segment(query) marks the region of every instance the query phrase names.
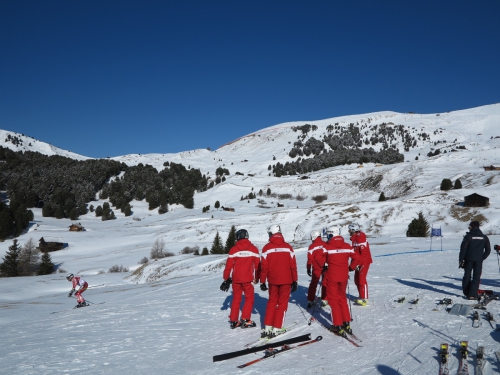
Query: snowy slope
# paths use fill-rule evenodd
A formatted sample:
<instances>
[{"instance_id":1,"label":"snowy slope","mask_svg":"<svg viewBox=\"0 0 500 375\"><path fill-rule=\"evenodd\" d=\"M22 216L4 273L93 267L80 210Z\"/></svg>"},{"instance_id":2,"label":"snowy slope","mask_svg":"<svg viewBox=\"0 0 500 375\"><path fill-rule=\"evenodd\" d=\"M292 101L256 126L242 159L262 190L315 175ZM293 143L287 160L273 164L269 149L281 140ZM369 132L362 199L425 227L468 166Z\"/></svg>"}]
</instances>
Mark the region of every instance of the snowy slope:
<instances>
[{"instance_id":1,"label":"snowy slope","mask_svg":"<svg viewBox=\"0 0 500 375\"><path fill-rule=\"evenodd\" d=\"M441 342L448 342L452 350L450 367L456 373L458 340L468 339L473 349L480 342L485 345L488 362L485 374L497 373L500 369L492 353L499 348L500 335L485 320L479 329L472 329L470 317L449 316L445 311L433 311L436 298L450 297L460 304L462 270L458 270L458 249L469 220L479 218L492 243L500 243L499 171L484 171L483 166L500 164L500 108L499 104L454 112L422 115L382 112L323 120L280 124L243 137L214 151L196 150L173 154L130 155L113 158L131 165L146 163L161 169L166 160L200 169L213 178L217 166L228 168L231 172L226 181L205 192L195 193L195 209L173 206L165 216L148 210L146 202L133 201L133 216L128 218L118 211L116 220L103 222L90 214L79 217L86 232L68 232L69 221L42 217L40 209L34 209L35 219L28 231L19 237L21 245L30 238L60 237L69 247L50 254L61 272L49 276L0 279L0 325L2 332L0 368L8 374L52 374L82 372L101 374L141 374L165 372L169 374L297 373L354 374L435 374L438 366L437 349ZM211 356L240 348L258 335L258 329L231 331L226 327L230 294L219 291L225 257L180 255L160 260L142 268L138 263L150 250L156 238L164 238L168 250L177 253L186 246L210 247L217 230L225 241L231 225L249 230L251 240L261 249L267 238L265 228L272 223L280 223L285 237L296 248L299 267L299 291L292 295L286 322L300 321L293 335L311 332L313 336L324 335L322 342L242 370L235 367L258 356L254 355L214 364ZM302 309L309 280L305 272L307 239L311 230L333 225L345 226L356 220L368 234L375 261L369 273L371 307L353 307L355 331L363 338L363 347L357 349L318 326L307 326L308 313ZM330 124L346 125L357 122L365 124L393 123L429 133L431 138L405 153L405 163L379 166L372 164L340 166L308 174L309 179L300 180L295 176L269 177L268 165L293 160L287 155L298 135L291 127L309 123L319 128L307 135L320 139ZM417 252L430 249L430 239L405 238L407 226L420 210L430 223L443 229L443 252ZM78 273L89 281L90 289L84 294L91 302L103 304L80 310L70 310L76 301L66 298L71 285L64 279L65 272ZM484 287L500 291L496 253L485 261L482 282ZM27 147L46 154L59 154L81 159L85 158L24 137L23 144L1 143L7 147ZM490 198L490 207L478 209L462 207L463 197L474 192ZM292 199L262 196L250 201L239 199L251 192L270 189L277 194L292 194ZM267 296L256 287L255 321L262 323ZM442 178L461 179L464 189L442 192L439 188ZM417 306L395 304L393 299L403 295L421 300ZM107 273L114 264L130 268L128 273ZM235 213L213 209L216 199L223 205L235 208ZM449 151L429 158L426 153L438 146ZM499 302L494 301L488 307L498 320ZM0 256L4 256L12 241L0 242ZM330 321L326 311L318 311L316 317L326 323ZM317 205L311 197L323 194L329 197ZM391 200L377 202L381 190ZM11 132L0 131L0 143L4 140ZM433 239L433 250L440 247L439 239ZM211 204L210 212L203 214L201 208ZM457 152L450 151L458 145L466 147ZM350 293L356 295L355 285L351 282ZM454 146L442 146L445 140Z\"/></svg>"}]
</instances>

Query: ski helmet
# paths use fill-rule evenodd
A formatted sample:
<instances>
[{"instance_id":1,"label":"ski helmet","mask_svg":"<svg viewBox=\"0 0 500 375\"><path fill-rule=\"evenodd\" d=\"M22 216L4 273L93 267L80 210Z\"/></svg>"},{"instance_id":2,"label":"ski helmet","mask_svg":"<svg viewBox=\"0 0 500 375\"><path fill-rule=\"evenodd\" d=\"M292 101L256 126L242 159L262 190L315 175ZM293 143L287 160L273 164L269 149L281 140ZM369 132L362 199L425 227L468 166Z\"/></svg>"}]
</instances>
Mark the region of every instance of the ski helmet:
<instances>
[{"instance_id":1,"label":"ski helmet","mask_svg":"<svg viewBox=\"0 0 500 375\"><path fill-rule=\"evenodd\" d=\"M340 229L338 227L334 226L330 227L329 227L326 232L327 234L327 238L329 239L335 236L339 236L340 234Z\"/></svg>"},{"instance_id":2,"label":"ski helmet","mask_svg":"<svg viewBox=\"0 0 500 375\"><path fill-rule=\"evenodd\" d=\"M274 224L267 228L267 231L269 235L270 236L277 233L281 233L280 225Z\"/></svg>"},{"instance_id":3,"label":"ski helmet","mask_svg":"<svg viewBox=\"0 0 500 375\"><path fill-rule=\"evenodd\" d=\"M321 235L320 231L316 230L315 230L311 232L310 237L311 235L311 240L315 240L316 238L321 237Z\"/></svg>"},{"instance_id":4,"label":"ski helmet","mask_svg":"<svg viewBox=\"0 0 500 375\"><path fill-rule=\"evenodd\" d=\"M66 277L68 281L71 281L74 277L75 276L71 273L69 273Z\"/></svg>"},{"instance_id":5,"label":"ski helmet","mask_svg":"<svg viewBox=\"0 0 500 375\"><path fill-rule=\"evenodd\" d=\"M236 240L238 241L245 238L247 239L249 238L249 234L247 230L243 229L241 229L237 231L235 235L236 236Z\"/></svg>"},{"instance_id":6,"label":"ski helmet","mask_svg":"<svg viewBox=\"0 0 500 375\"><path fill-rule=\"evenodd\" d=\"M356 232L360 231L360 226L356 223L352 223L348 225L348 231L351 232Z\"/></svg>"}]
</instances>

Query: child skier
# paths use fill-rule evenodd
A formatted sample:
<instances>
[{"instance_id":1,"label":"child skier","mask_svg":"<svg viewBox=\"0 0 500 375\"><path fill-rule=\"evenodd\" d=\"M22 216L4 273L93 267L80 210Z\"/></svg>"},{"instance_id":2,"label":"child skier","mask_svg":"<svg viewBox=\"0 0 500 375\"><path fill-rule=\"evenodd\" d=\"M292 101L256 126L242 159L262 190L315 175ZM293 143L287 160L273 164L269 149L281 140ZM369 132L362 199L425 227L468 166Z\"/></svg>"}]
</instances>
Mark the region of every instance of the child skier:
<instances>
[{"instance_id":1,"label":"child skier","mask_svg":"<svg viewBox=\"0 0 500 375\"><path fill-rule=\"evenodd\" d=\"M78 303L75 307L76 308L84 307L88 306L88 305L82 295L82 294L88 287L88 283L79 276L75 276L71 273L69 273L66 277L68 281L72 282L72 288L69 294L68 293L68 297L72 297L72 296L74 292ZM78 285L79 289L78 289L75 294L75 290Z\"/></svg>"}]
</instances>

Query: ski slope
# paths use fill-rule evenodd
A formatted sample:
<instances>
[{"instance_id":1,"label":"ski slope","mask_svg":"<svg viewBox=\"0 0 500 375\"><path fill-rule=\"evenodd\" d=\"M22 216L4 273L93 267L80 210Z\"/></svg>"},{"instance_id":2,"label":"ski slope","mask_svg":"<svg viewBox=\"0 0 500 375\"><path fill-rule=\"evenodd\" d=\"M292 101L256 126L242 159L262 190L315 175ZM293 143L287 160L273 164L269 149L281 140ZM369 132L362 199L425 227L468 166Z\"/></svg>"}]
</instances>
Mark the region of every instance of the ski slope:
<instances>
[{"instance_id":1,"label":"ski slope","mask_svg":"<svg viewBox=\"0 0 500 375\"><path fill-rule=\"evenodd\" d=\"M290 129L305 122L280 124L243 137L214 151L194 150L176 154L127 155L113 158L131 165L143 162L162 170L165 160L197 168L213 178L217 166L230 169L226 181L207 191L195 194L193 211L174 204L164 216L149 210L146 201L132 201L133 216L127 217L115 210L116 220L103 222L89 212L78 220L87 230L83 232L68 232L69 220L42 217L40 209L33 209L35 219L18 239L22 246L29 238L59 237L69 246L50 255L60 272L47 276L0 279L0 369L7 374L65 374L85 372L95 374L259 374L265 372L280 374L438 374L438 348L443 341L450 345L450 371L457 373L459 340L468 340L471 348L469 366L473 372L475 347L485 345L486 375L500 372L493 352L499 349L500 333L483 319L481 327L472 329L472 317L452 316L443 310L433 312L438 298L452 298L455 303L469 303L461 298L462 270L458 270L458 250L469 221L478 217L492 244L500 244L500 195L498 171L484 171L483 166L500 165L500 104L441 114L404 114L381 112L308 122L319 127L312 135L319 139L329 124L359 122L404 124L432 134L431 140L404 154L406 162L392 165L345 165L306 174L310 178L300 181L297 176L269 177L268 165L291 160L287 154L298 134ZM274 223L280 224L285 238L296 250L299 269L299 290L291 296L286 323L299 322L284 338L307 333L324 336L322 341L241 370L237 366L258 357L256 354L213 364L212 356L239 349L259 336L260 329L230 330L227 324L231 294L220 292L225 255L177 255L141 266L138 261L149 254L155 239L164 239L167 250L177 254L186 246L210 247L217 230L224 242L232 225L249 230L251 240L260 250L267 240L266 227ZM356 220L367 234L375 260L369 272L370 306L352 306L354 332L364 341L359 349L317 325L307 325L311 313L304 310L309 279L306 273L306 253L310 231L337 224L346 236L346 226ZM443 229L443 251L430 251L430 239L406 238L406 228L421 210L431 225ZM83 276L90 286L83 296L96 305L73 311L76 300L66 297L71 287L64 277L68 271ZM483 263L482 287L500 292L500 269L496 252ZM5 145L18 151L27 150L86 159L27 137L21 146ZM437 141L454 140L467 148L461 152L446 152L430 158L426 156ZM490 197L490 206L482 208L464 208L460 202L473 192ZM253 318L262 326L268 295L257 287ZM241 196L270 188L276 194L292 194L292 200L263 195L254 200L240 200ZM461 179L463 189L444 192L439 189L442 178ZM317 309L314 317L327 325L330 321L328 310ZM490 302L487 309L499 320L500 301ZM235 213L213 209L216 199L224 206L234 207ZM108 273L114 264L130 268L127 273ZM420 299L417 305L395 303L396 298ZM13 241L0 242L0 257L4 256ZM313 195L328 195L325 201L316 205ZM433 250L440 249L440 239L433 238ZM349 289L351 296L358 295L352 280ZM381 190L390 200L378 203ZM207 205L212 205L208 214L200 210ZM8 132L0 131L0 143ZM95 208L105 202L96 199Z\"/></svg>"}]
</instances>

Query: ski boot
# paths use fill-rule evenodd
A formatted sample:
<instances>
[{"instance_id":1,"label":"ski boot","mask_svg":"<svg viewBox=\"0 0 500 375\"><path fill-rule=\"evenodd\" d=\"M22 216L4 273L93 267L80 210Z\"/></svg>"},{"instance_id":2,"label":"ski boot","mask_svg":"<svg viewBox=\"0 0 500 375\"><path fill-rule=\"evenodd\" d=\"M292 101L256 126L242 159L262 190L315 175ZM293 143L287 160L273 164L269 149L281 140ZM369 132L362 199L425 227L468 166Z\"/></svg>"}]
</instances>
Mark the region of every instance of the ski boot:
<instances>
[{"instance_id":1,"label":"ski boot","mask_svg":"<svg viewBox=\"0 0 500 375\"><path fill-rule=\"evenodd\" d=\"M230 321L230 328L233 329L234 329L241 326L242 325L242 321L241 320L239 321Z\"/></svg>"},{"instance_id":2,"label":"ski boot","mask_svg":"<svg viewBox=\"0 0 500 375\"><path fill-rule=\"evenodd\" d=\"M354 302L358 305L363 306L367 306L368 302L366 299L362 299L360 298L358 299Z\"/></svg>"},{"instance_id":3,"label":"ski boot","mask_svg":"<svg viewBox=\"0 0 500 375\"><path fill-rule=\"evenodd\" d=\"M261 332L261 339L269 339L275 337L275 334L272 326L265 326L265 327Z\"/></svg>"},{"instance_id":4,"label":"ski boot","mask_svg":"<svg viewBox=\"0 0 500 375\"><path fill-rule=\"evenodd\" d=\"M83 302L79 302L75 307L75 308L79 308L88 306L88 305L85 301Z\"/></svg>"},{"instance_id":5,"label":"ski boot","mask_svg":"<svg viewBox=\"0 0 500 375\"><path fill-rule=\"evenodd\" d=\"M350 322L344 322L343 327L344 331L348 334L352 334L352 332L353 334L352 329L350 325Z\"/></svg>"},{"instance_id":6,"label":"ski boot","mask_svg":"<svg viewBox=\"0 0 500 375\"><path fill-rule=\"evenodd\" d=\"M347 336L346 332L342 326L334 326L332 325L329 329L331 332L339 336L346 337L348 337Z\"/></svg>"},{"instance_id":7,"label":"ski boot","mask_svg":"<svg viewBox=\"0 0 500 375\"><path fill-rule=\"evenodd\" d=\"M247 328L251 328L256 327L256 323L253 321L249 319L243 320L243 318L240 322L242 323L241 326L242 329Z\"/></svg>"},{"instance_id":8,"label":"ski boot","mask_svg":"<svg viewBox=\"0 0 500 375\"><path fill-rule=\"evenodd\" d=\"M321 304L322 307L327 307L329 304L327 300L323 300Z\"/></svg>"},{"instance_id":9,"label":"ski boot","mask_svg":"<svg viewBox=\"0 0 500 375\"><path fill-rule=\"evenodd\" d=\"M315 302L313 301L308 301L308 303L306 309L308 309L314 306Z\"/></svg>"}]
</instances>

